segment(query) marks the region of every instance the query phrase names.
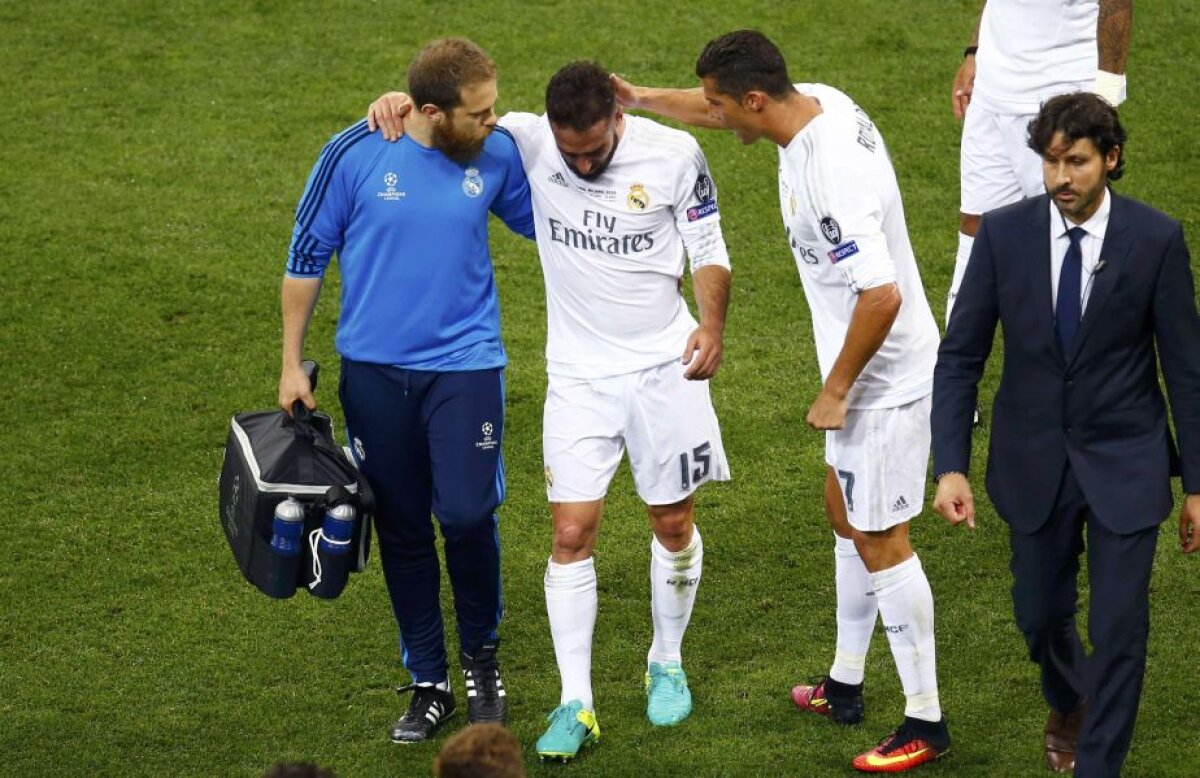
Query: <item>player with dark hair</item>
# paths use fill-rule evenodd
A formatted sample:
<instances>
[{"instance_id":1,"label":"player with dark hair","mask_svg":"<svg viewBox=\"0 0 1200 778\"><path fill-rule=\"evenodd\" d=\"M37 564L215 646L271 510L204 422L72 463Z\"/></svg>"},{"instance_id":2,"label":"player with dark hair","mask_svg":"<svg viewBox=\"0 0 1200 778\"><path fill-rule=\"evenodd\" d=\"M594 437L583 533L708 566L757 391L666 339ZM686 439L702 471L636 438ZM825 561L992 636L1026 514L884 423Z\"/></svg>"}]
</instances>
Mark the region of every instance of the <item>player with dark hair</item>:
<instances>
[{"instance_id":1,"label":"player with dark hair","mask_svg":"<svg viewBox=\"0 0 1200 778\"><path fill-rule=\"evenodd\" d=\"M516 232L531 238L533 223L528 184L512 137L493 132L497 91L494 64L476 45L461 38L431 42L414 59L409 74L415 92L425 97L410 120L410 133L401 144L388 144L361 121L332 138L312 172L299 205L282 290L283 340L279 403L286 410L298 399L315 408L309 380L300 368L305 335L329 261L337 252L343 286L335 346L342 357L340 396L356 461L377 497L375 520L384 575L399 628L401 657L413 680L399 691L414 692L407 711L391 730L396 742L424 741L457 708L450 688L439 595L439 567L431 511L441 530L455 603L470 721L505 721L507 702L496 655L502 607L497 509L504 496L502 459L505 351L500 338L498 304L487 241L489 212L497 214Z\"/></svg>"},{"instance_id":2,"label":"player with dark hair","mask_svg":"<svg viewBox=\"0 0 1200 778\"><path fill-rule=\"evenodd\" d=\"M544 581L551 631L562 684L560 701L536 747L542 758L568 760L599 736L591 685L592 637L598 609L596 569L593 556L608 487L625 451L650 520L651 614L654 628L645 677L648 719L657 726L676 725L690 714L693 702L682 663L681 646L702 574L703 545L694 521L693 493L701 484L730 477L707 381L719 368L730 281L729 261L720 228L715 186L700 148L692 136L641 117L627 117L616 102L608 71L591 62L576 62L557 71L547 86L545 115L509 113L499 123L516 138L531 187L547 296L548 336L546 355L549 377L543 424L544 463L555 535ZM409 103L394 93L373 104L369 114L395 135ZM687 258L701 320L694 320L679 289Z\"/></svg>"},{"instance_id":3,"label":"player with dark hair","mask_svg":"<svg viewBox=\"0 0 1200 778\"><path fill-rule=\"evenodd\" d=\"M938 697L934 634L934 605L929 583L909 540L909 522L921 513L929 447L929 404L938 333L924 292L907 232L898 184L882 137L867 113L839 90L820 84L792 84L781 51L760 32L746 29L721 36L706 45L695 66L702 88L681 90L635 87L617 78L618 98L627 107L647 109L698 126L729 129L745 144L765 138L779 146L779 192L784 226L811 310L823 385L807 412L806 422L826 435L825 510L833 532L838 629L835 657L827 677L791 690L796 706L848 725L862 720L865 658L877 616L882 619L906 699L904 722L875 748L852 760L858 770L889 773L917 767L948 752L950 740Z\"/></svg>"}]
</instances>

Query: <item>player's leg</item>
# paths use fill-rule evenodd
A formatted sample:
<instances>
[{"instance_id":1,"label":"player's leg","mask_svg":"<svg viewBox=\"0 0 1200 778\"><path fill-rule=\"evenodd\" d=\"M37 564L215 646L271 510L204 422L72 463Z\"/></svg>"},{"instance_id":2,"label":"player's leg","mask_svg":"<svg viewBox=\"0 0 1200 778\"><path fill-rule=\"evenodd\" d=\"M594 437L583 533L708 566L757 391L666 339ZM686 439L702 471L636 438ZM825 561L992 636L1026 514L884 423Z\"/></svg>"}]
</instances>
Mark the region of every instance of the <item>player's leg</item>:
<instances>
[{"instance_id":1,"label":"player's leg","mask_svg":"<svg viewBox=\"0 0 1200 778\"><path fill-rule=\"evenodd\" d=\"M455 712L455 703L449 687L439 595L440 573L430 512L431 504L430 464L424 426L419 411L425 385L414 385L412 372L343 359L340 392L347 430L359 466L371 485L376 499L374 518L383 572L400 634L400 656L413 681L402 689L414 692L407 713L392 726L392 739L398 742L416 742L426 739L439 724Z\"/></svg>"},{"instance_id":2,"label":"player's leg","mask_svg":"<svg viewBox=\"0 0 1200 778\"><path fill-rule=\"evenodd\" d=\"M684 367L675 361L633 374L626 385L627 443L631 467L639 495L647 505L652 526L651 553L651 609L654 637L646 662L647 716L654 725L667 726L679 723L691 712L692 700L682 663L681 644L692 613L703 566L703 545L699 530L695 527L692 494L704 482L729 480L729 469L707 381L690 381L683 377Z\"/></svg>"},{"instance_id":3,"label":"player's leg","mask_svg":"<svg viewBox=\"0 0 1200 778\"><path fill-rule=\"evenodd\" d=\"M1006 119L973 103L968 106L964 119L960 147L960 222L954 272L947 298L945 322L949 322L954 303L967 266L981 214L998 207L1018 200L1025 196L1020 182L1014 173L1010 155L1010 143L1005 131Z\"/></svg>"},{"instance_id":4,"label":"player's leg","mask_svg":"<svg viewBox=\"0 0 1200 778\"><path fill-rule=\"evenodd\" d=\"M653 639L648 655L645 683L648 698L647 715L653 725L670 726L680 723L691 713L692 701L682 663L681 645L693 611L703 565L703 541L694 524L694 503L690 495L682 501L668 505L648 505L652 531L650 572Z\"/></svg>"},{"instance_id":5,"label":"player's leg","mask_svg":"<svg viewBox=\"0 0 1200 778\"><path fill-rule=\"evenodd\" d=\"M679 663L681 659L681 645L694 604L696 591L702 570L703 548L699 532L694 526L694 500L689 496L682 501L668 505L653 505L647 507L653 534L651 545L651 589L654 636L648 655L648 663Z\"/></svg>"},{"instance_id":6,"label":"player's leg","mask_svg":"<svg viewBox=\"0 0 1200 778\"><path fill-rule=\"evenodd\" d=\"M561 685L559 705L548 715L549 726L536 744L540 758L568 760L575 757L581 747L599 738L599 728L595 717L591 677L592 642L598 607L597 578L592 554L602 515L603 499L584 502L552 502L551 507L554 536L552 553L544 575L545 600Z\"/></svg>"},{"instance_id":7,"label":"player's leg","mask_svg":"<svg viewBox=\"0 0 1200 778\"><path fill-rule=\"evenodd\" d=\"M544 577L546 605L561 683L560 703L548 716L549 726L536 745L542 759L572 759L582 746L599 738L591 682L591 655L594 629L598 607L597 582L593 553L603 511L603 497L623 454L619 408L612 400L611 380L592 382L550 377L544 413L543 434L545 468L553 525L552 551Z\"/></svg>"},{"instance_id":8,"label":"player's leg","mask_svg":"<svg viewBox=\"0 0 1200 778\"><path fill-rule=\"evenodd\" d=\"M793 687L791 694L793 702L801 709L828 716L838 723L858 724L863 716L862 690L866 657L878 613L876 598L868 572L856 548L846 513L846 506L836 470L827 467L824 498L827 519L834 532L834 541L837 634L835 657L827 677Z\"/></svg>"},{"instance_id":9,"label":"player's leg","mask_svg":"<svg viewBox=\"0 0 1200 778\"><path fill-rule=\"evenodd\" d=\"M910 544L908 522L921 512L930 439L929 418L930 397L897 408L851 411L837 438L830 460L839 474L855 545L868 572L906 700L904 723L892 735L854 761L855 768L868 771L895 771L917 766L944 754L950 746L938 694L934 632L934 604L928 580Z\"/></svg>"},{"instance_id":10,"label":"player's leg","mask_svg":"<svg viewBox=\"0 0 1200 778\"><path fill-rule=\"evenodd\" d=\"M504 394L502 369L442 373L436 376L421 407L428 431L433 487L433 513L437 517L443 537L448 575L453 589L460 643L460 663L464 674L470 723L506 722L507 697L498 664L498 628L502 615L498 521L495 512L504 497L504 480L501 453L504 425Z\"/></svg>"},{"instance_id":11,"label":"player's leg","mask_svg":"<svg viewBox=\"0 0 1200 778\"><path fill-rule=\"evenodd\" d=\"M1041 156L1028 147L1028 123L1036 117L1036 113L1005 115L1000 120L1005 140L1013 178L1016 182L1019 193L1002 203L998 203L995 207L1042 194L1045 190Z\"/></svg>"},{"instance_id":12,"label":"player's leg","mask_svg":"<svg viewBox=\"0 0 1200 778\"><path fill-rule=\"evenodd\" d=\"M598 606L596 573L593 560L593 551L602 517L603 499L585 502L552 503L551 508L554 537L551 556L544 577L547 610L561 681L560 705L575 700L580 701L584 709L595 710L590 675L593 636Z\"/></svg>"}]
</instances>

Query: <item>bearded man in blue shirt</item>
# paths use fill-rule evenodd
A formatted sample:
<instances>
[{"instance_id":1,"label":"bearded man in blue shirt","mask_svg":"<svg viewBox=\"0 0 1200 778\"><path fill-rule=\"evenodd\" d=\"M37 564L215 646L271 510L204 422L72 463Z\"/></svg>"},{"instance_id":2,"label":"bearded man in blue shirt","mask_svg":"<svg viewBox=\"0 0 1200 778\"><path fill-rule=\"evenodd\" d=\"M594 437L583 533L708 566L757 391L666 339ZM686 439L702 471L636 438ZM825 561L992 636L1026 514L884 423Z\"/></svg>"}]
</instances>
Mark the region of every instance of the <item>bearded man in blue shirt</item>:
<instances>
[{"instance_id":1,"label":"bearded man in blue shirt","mask_svg":"<svg viewBox=\"0 0 1200 778\"><path fill-rule=\"evenodd\" d=\"M499 333L499 309L487 239L489 210L522 236L534 237L528 184L512 137L495 129L496 67L478 45L451 37L429 43L409 65L409 90L419 107L403 142L391 144L360 121L332 138L319 157L299 205L282 290L283 339L279 402L286 411L298 400L315 408L310 383L300 366L305 335L331 256L337 253L343 283L335 344L342 358L340 396L355 459L376 494L375 521L384 573L399 629L401 655L413 681L399 691L414 693L407 711L391 729L394 742L422 742L457 709L450 687L439 594L439 567L431 513L440 525L454 598L470 722L506 721L507 704L496 656L502 607L497 509L503 498L504 350Z\"/></svg>"}]
</instances>

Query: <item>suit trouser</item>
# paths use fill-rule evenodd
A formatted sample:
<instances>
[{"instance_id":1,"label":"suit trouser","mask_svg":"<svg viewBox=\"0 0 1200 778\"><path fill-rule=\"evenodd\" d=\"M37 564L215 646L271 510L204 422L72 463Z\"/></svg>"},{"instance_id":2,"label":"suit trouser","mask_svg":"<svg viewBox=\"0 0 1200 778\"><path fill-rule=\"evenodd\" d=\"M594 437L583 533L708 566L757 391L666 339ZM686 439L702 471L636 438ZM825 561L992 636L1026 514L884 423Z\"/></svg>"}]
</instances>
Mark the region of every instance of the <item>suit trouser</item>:
<instances>
[{"instance_id":1,"label":"suit trouser","mask_svg":"<svg viewBox=\"0 0 1200 778\"><path fill-rule=\"evenodd\" d=\"M1040 665L1044 697L1053 709L1067 714L1086 699L1088 707L1079 736L1075 776L1118 776L1131 742L1143 681L1149 625L1149 582L1158 533L1158 526L1129 534L1116 534L1097 522L1069 465L1064 473L1056 503L1047 522L1034 533L1010 532L1014 611L1018 626L1026 638L1031 660ZM1077 581L1086 530L1090 594L1088 633L1093 655L1086 657L1076 626Z\"/></svg>"},{"instance_id":2,"label":"suit trouser","mask_svg":"<svg viewBox=\"0 0 1200 778\"><path fill-rule=\"evenodd\" d=\"M416 683L446 680L448 666L439 596L440 572L431 513L436 517L443 538L447 570L452 585L461 651L473 655L484 641L495 638L502 611L498 522L494 512L503 499L504 489L501 443L503 435L503 371L499 369L441 373L407 370L343 359L340 394L352 449L374 492L377 504L374 520L384 575L399 629L401 656Z\"/></svg>"}]
</instances>

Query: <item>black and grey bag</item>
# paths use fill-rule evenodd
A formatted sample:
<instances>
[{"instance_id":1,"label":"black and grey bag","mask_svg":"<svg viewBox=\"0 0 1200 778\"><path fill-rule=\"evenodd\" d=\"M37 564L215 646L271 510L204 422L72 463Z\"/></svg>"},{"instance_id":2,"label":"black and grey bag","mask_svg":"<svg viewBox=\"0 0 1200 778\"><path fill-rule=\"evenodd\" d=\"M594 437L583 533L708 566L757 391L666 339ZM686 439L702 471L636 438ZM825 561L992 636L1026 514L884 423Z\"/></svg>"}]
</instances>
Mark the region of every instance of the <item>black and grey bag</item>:
<instances>
[{"instance_id":1,"label":"black and grey bag","mask_svg":"<svg viewBox=\"0 0 1200 778\"><path fill-rule=\"evenodd\" d=\"M368 558L373 501L368 484L347 455L334 441L330 416L305 410L290 416L280 410L241 413L232 417L219 484L220 521L237 562L246 579L272 598L292 597L297 587L305 587L316 597L335 598L343 591L349 573L364 570ZM290 545L278 532L276 511L289 497L300 504L290 503L280 514L295 511L294 521L302 521L302 529L295 525ZM337 540L328 527L341 521Z\"/></svg>"}]
</instances>

